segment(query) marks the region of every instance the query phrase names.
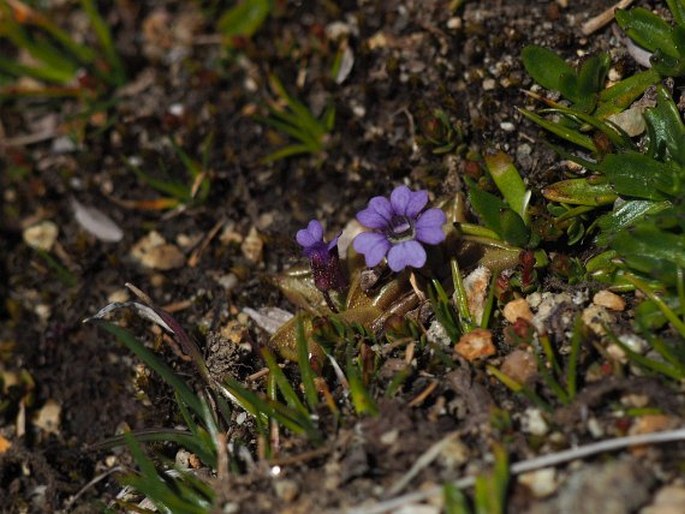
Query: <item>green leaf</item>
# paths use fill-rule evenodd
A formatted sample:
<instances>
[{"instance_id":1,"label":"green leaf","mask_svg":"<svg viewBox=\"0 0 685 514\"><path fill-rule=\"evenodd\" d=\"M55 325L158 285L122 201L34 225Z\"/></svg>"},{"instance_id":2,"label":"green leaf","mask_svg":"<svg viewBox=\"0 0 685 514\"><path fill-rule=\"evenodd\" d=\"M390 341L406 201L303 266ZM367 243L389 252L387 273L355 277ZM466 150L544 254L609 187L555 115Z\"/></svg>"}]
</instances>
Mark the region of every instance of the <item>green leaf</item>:
<instances>
[{"instance_id":1,"label":"green leaf","mask_svg":"<svg viewBox=\"0 0 685 514\"><path fill-rule=\"evenodd\" d=\"M477 184L470 178L465 178L468 185L468 197L472 207L483 223L489 228L501 236L501 221L500 214L506 207L505 203L498 197L479 188Z\"/></svg>"},{"instance_id":2,"label":"green leaf","mask_svg":"<svg viewBox=\"0 0 685 514\"><path fill-rule=\"evenodd\" d=\"M640 7L636 7L628 11L619 9L615 13L616 21L629 37L639 45L653 52L659 50L665 54L674 58L678 57L679 53L673 42L671 35L672 29L667 22L657 15L646 9Z\"/></svg>"},{"instance_id":3,"label":"green leaf","mask_svg":"<svg viewBox=\"0 0 685 514\"><path fill-rule=\"evenodd\" d=\"M671 12L676 23L681 26L685 26L685 0L665 0Z\"/></svg>"},{"instance_id":4,"label":"green leaf","mask_svg":"<svg viewBox=\"0 0 685 514\"><path fill-rule=\"evenodd\" d=\"M202 418L204 411L202 403L198 396L193 392L185 382L174 373L172 369L157 356L150 351L127 331L109 322L98 320L93 321L112 334L131 351L137 355L143 362L160 376L167 384L171 386L174 390L193 411L198 417Z\"/></svg>"},{"instance_id":5,"label":"green leaf","mask_svg":"<svg viewBox=\"0 0 685 514\"><path fill-rule=\"evenodd\" d=\"M636 223L650 216L669 208L672 204L668 201L657 202L646 200L630 200L623 203L611 213L601 216L596 222L601 232L597 237L596 242L599 246L606 246L614 235L632 226Z\"/></svg>"},{"instance_id":6,"label":"green leaf","mask_svg":"<svg viewBox=\"0 0 685 514\"><path fill-rule=\"evenodd\" d=\"M634 152L628 152L623 154L608 154L600 164L600 169L607 177L618 194L659 201L667 199L676 193L678 169L672 164L659 162L645 155Z\"/></svg>"},{"instance_id":7,"label":"green leaf","mask_svg":"<svg viewBox=\"0 0 685 514\"><path fill-rule=\"evenodd\" d=\"M568 98L575 98L577 94L577 80L575 70L554 52L546 48L535 45L529 45L522 50L522 59L524 66L529 74L537 83L550 90L559 91L564 96Z\"/></svg>"},{"instance_id":8,"label":"green leaf","mask_svg":"<svg viewBox=\"0 0 685 514\"><path fill-rule=\"evenodd\" d=\"M523 247L527 246L530 240L530 231L520 216L511 209L507 208L501 212L501 235L506 242L516 246Z\"/></svg>"},{"instance_id":9,"label":"green leaf","mask_svg":"<svg viewBox=\"0 0 685 514\"><path fill-rule=\"evenodd\" d=\"M675 271L676 267L685 268L685 235L666 232L651 224L644 223L630 230L619 233L611 244L612 248L633 267L644 273L667 271L665 269L653 268L651 266L670 267Z\"/></svg>"},{"instance_id":10,"label":"green leaf","mask_svg":"<svg viewBox=\"0 0 685 514\"><path fill-rule=\"evenodd\" d=\"M593 152L598 151L592 139L586 135L582 134L577 130L566 127L558 123L551 122L532 112L525 109L517 109L521 114L546 130L567 141Z\"/></svg>"},{"instance_id":11,"label":"green leaf","mask_svg":"<svg viewBox=\"0 0 685 514\"><path fill-rule=\"evenodd\" d=\"M623 80L600 92L597 109L593 112L593 116L599 119L606 119L607 117L622 111L630 106L632 102L645 92L648 87L658 82L660 78L659 74L654 68L635 74Z\"/></svg>"},{"instance_id":12,"label":"green leaf","mask_svg":"<svg viewBox=\"0 0 685 514\"><path fill-rule=\"evenodd\" d=\"M272 0L244 0L227 11L223 13L218 22L218 29L226 39L226 46L233 46L233 37L241 37L250 38L261 26L268 16L272 8Z\"/></svg>"},{"instance_id":13,"label":"green leaf","mask_svg":"<svg viewBox=\"0 0 685 514\"><path fill-rule=\"evenodd\" d=\"M484 159L487 168L495 183L509 206L523 221L526 225L528 222L528 217L527 208L531 196L531 192L527 190L524 182L510 157L505 153L500 150L493 154L485 154Z\"/></svg>"},{"instance_id":14,"label":"green leaf","mask_svg":"<svg viewBox=\"0 0 685 514\"><path fill-rule=\"evenodd\" d=\"M543 196L548 200L565 204L591 206L595 207L610 204L615 200L617 196L611 186L608 182L597 182L597 180L585 178L579 178L577 179L570 179L557 182L542 189Z\"/></svg>"},{"instance_id":15,"label":"green leaf","mask_svg":"<svg viewBox=\"0 0 685 514\"><path fill-rule=\"evenodd\" d=\"M574 107L579 110L585 112L591 112L594 108L597 102L598 97L597 93L603 89L605 78L611 64L610 56L606 53L602 53L591 57L584 62L579 71L578 78L577 94L576 98L571 98L575 103Z\"/></svg>"},{"instance_id":16,"label":"green leaf","mask_svg":"<svg viewBox=\"0 0 685 514\"><path fill-rule=\"evenodd\" d=\"M657 89L657 105L643 114L648 126L650 141L650 153L657 158L670 158L677 162L681 167L685 167L685 128L679 111L667 89L660 85Z\"/></svg>"}]
</instances>

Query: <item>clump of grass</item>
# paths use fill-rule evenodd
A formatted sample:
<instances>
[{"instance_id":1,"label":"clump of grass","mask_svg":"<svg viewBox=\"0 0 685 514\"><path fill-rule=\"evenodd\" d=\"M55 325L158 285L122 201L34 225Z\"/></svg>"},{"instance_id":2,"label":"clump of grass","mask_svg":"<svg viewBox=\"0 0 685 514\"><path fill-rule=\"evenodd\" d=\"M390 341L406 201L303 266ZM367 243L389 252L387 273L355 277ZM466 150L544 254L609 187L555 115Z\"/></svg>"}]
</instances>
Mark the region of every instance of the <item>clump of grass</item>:
<instances>
[{"instance_id":1,"label":"clump of grass","mask_svg":"<svg viewBox=\"0 0 685 514\"><path fill-rule=\"evenodd\" d=\"M270 75L269 82L278 100L269 102L269 116L262 119L262 122L272 127L295 141L267 155L263 160L267 163L298 155L309 154L316 156L321 156L325 150L335 122L335 107L329 104L320 117L316 117L306 105L288 93L280 80L274 75Z\"/></svg>"},{"instance_id":2,"label":"clump of grass","mask_svg":"<svg viewBox=\"0 0 685 514\"><path fill-rule=\"evenodd\" d=\"M98 50L87 44L78 42L64 29L53 22L49 14L42 12L19 0L6 0L0 4L0 38L5 39L17 50L27 51L36 64L22 64L9 57L0 57L0 98L29 95L50 97L92 95L93 88L80 85L94 80L105 89L123 85L127 79L123 63L116 49L109 27L100 14L93 0L81 0L81 6L89 21L99 46ZM17 85L16 80L22 77L29 77L45 84L43 88L26 89ZM81 76L82 70L86 70L87 76Z\"/></svg>"}]
</instances>

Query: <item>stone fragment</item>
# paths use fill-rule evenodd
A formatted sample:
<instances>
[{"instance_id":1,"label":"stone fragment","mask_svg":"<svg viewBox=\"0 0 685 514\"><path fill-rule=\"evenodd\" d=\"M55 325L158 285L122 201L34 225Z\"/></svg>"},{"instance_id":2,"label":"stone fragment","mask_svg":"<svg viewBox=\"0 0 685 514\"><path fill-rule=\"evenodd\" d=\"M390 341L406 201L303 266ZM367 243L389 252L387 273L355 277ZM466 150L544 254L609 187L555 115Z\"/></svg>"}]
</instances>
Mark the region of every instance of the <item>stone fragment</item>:
<instances>
[{"instance_id":1,"label":"stone fragment","mask_svg":"<svg viewBox=\"0 0 685 514\"><path fill-rule=\"evenodd\" d=\"M602 306L608 309L621 312L625 309L625 300L618 295L610 291L606 290L601 290L595 294L593 298L593 302L595 305Z\"/></svg>"},{"instance_id":2,"label":"stone fragment","mask_svg":"<svg viewBox=\"0 0 685 514\"><path fill-rule=\"evenodd\" d=\"M48 252L52 249L57 238L59 230L56 224L49 220L44 220L23 230L23 239L26 244L32 248Z\"/></svg>"},{"instance_id":3,"label":"stone fragment","mask_svg":"<svg viewBox=\"0 0 685 514\"><path fill-rule=\"evenodd\" d=\"M533 471L519 475L518 482L527 487L536 498L543 498L549 496L555 492L558 486L556 475L556 470L553 468L544 468L539 470Z\"/></svg>"},{"instance_id":4,"label":"stone fragment","mask_svg":"<svg viewBox=\"0 0 685 514\"><path fill-rule=\"evenodd\" d=\"M533 322L533 314L527 301L523 298L519 298L511 301L506 304L503 309L503 313L506 320L510 323L515 323L517 319L521 318L528 322Z\"/></svg>"},{"instance_id":5,"label":"stone fragment","mask_svg":"<svg viewBox=\"0 0 685 514\"><path fill-rule=\"evenodd\" d=\"M490 282L491 274L490 270L484 266L479 266L464 279L464 288L466 293L469 310L476 323L480 323L482 319L487 298L488 288Z\"/></svg>"},{"instance_id":6,"label":"stone fragment","mask_svg":"<svg viewBox=\"0 0 685 514\"><path fill-rule=\"evenodd\" d=\"M254 264L259 264L262 260L264 243L257 229L253 226L244 240L241 245L241 251L246 259Z\"/></svg>"},{"instance_id":7,"label":"stone fragment","mask_svg":"<svg viewBox=\"0 0 685 514\"><path fill-rule=\"evenodd\" d=\"M455 353L470 362L472 362L478 359L485 358L495 354L496 349L492 341L492 333L486 329L477 328L471 332L463 335L455 346Z\"/></svg>"},{"instance_id":8,"label":"stone fragment","mask_svg":"<svg viewBox=\"0 0 685 514\"><path fill-rule=\"evenodd\" d=\"M605 335L606 332L605 325L609 325L612 320L611 316L607 311L605 307L597 305L591 305L582 311L581 318L583 322L591 331L600 336Z\"/></svg>"},{"instance_id":9,"label":"stone fragment","mask_svg":"<svg viewBox=\"0 0 685 514\"><path fill-rule=\"evenodd\" d=\"M685 486L681 485L667 485L658 490L655 496L652 504L640 510L638 514L682 514L685 510Z\"/></svg>"},{"instance_id":10,"label":"stone fragment","mask_svg":"<svg viewBox=\"0 0 685 514\"><path fill-rule=\"evenodd\" d=\"M144 267L162 271L166 271L182 267L185 263L185 256L177 246L166 242L162 236L156 231L152 231L137 241L131 249L131 256Z\"/></svg>"},{"instance_id":11,"label":"stone fragment","mask_svg":"<svg viewBox=\"0 0 685 514\"><path fill-rule=\"evenodd\" d=\"M530 382L537 374L537 364L533 355L526 351L521 349L516 349L506 356L500 368L500 371L520 384L525 384Z\"/></svg>"},{"instance_id":12,"label":"stone fragment","mask_svg":"<svg viewBox=\"0 0 685 514\"><path fill-rule=\"evenodd\" d=\"M281 479L274 481L274 489L278 497L287 503L294 501L298 497L300 489L298 484L295 480L287 479Z\"/></svg>"}]
</instances>

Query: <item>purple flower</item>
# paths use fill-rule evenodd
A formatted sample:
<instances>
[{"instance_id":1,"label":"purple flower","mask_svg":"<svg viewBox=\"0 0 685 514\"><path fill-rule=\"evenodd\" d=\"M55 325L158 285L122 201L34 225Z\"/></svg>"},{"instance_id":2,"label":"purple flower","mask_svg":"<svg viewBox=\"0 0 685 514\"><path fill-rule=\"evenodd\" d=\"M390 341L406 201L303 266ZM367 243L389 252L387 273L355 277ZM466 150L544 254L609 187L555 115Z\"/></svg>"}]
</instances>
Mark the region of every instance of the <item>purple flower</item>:
<instances>
[{"instance_id":1,"label":"purple flower","mask_svg":"<svg viewBox=\"0 0 685 514\"><path fill-rule=\"evenodd\" d=\"M327 243L323 239L323 228L321 224L318 220L311 220L306 228L298 231L296 235L296 239L298 243L303 249L304 255L309 259L316 287L321 291L325 293L331 289L342 290L346 284L340 265L337 247L338 238L340 234Z\"/></svg>"},{"instance_id":2,"label":"purple flower","mask_svg":"<svg viewBox=\"0 0 685 514\"><path fill-rule=\"evenodd\" d=\"M389 199L379 196L372 198L367 208L357 214L357 221L373 230L359 234L353 241L354 249L365 256L366 266L371 267L378 265L386 255L389 267L397 273L408 266L418 268L424 266L427 256L422 244L436 245L445 240L446 236L442 228L446 221L446 216L441 209L433 208L421 212L428 202L428 193L423 190L414 192L403 185L394 189Z\"/></svg>"}]
</instances>

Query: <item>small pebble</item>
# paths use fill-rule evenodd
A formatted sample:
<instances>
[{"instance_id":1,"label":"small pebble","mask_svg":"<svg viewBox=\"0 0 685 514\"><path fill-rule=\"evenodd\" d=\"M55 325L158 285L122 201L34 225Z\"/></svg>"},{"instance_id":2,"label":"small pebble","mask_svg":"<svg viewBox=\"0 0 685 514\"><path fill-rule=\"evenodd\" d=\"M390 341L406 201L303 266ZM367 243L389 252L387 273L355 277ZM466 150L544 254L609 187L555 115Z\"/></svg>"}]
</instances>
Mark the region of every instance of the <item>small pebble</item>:
<instances>
[{"instance_id":1,"label":"small pebble","mask_svg":"<svg viewBox=\"0 0 685 514\"><path fill-rule=\"evenodd\" d=\"M499 370L512 379L521 384L529 383L537 374L537 364L533 355L524 350L516 349L506 356Z\"/></svg>"},{"instance_id":2,"label":"small pebble","mask_svg":"<svg viewBox=\"0 0 685 514\"><path fill-rule=\"evenodd\" d=\"M533 314L526 299L520 298L509 302L504 306L503 313L506 320L510 323L515 323L517 319L521 318L528 322L533 322Z\"/></svg>"},{"instance_id":3,"label":"small pebble","mask_svg":"<svg viewBox=\"0 0 685 514\"><path fill-rule=\"evenodd\" d=\"M241 245L241 250L245 258L249 261L255 264L260 263L262 260L264 243L255 226L253 226L244 240Z\"/></svg>"},{"instance_id":4,"label":"small pebble","mask_svg":"<svg viewBox=\"0 0 685 514\"><path fill-rule=\"evenodd\" d=\"M467 361L472 362L479 359L488 357L495 354L496 349L492 341L492 333L486 329L477 328L471 332L463 335L455 346L455 353L467 360Z\"/></svg>"},{"instance_id":5,"label":"small pebble","mask_svg":"<svg viewBox=\"0 0 685 514\"><path fill-rule=\"evenodd\" d=\"M49 220L45 220L27 228L23 231L23 239L26 244L32 248L49 252L55 244L59 231L57 225L53 222Z\"/></svg>"},{"instance_id":6,"label":"small pebble","mask_svg":"<svg viewBox=\"0 0 685 514\"><path fill-rule=\"evenodd\" d=\"M592 305L583 310L581 317L584 324L597 335L606 335L605 325L609 325L612 320L611 316L607 311L605 307L596 305Z\"/></svg>"},{"instance_id":7,"label":"small pebble","mask_svg":"<svg viewBox=\"0 0 685 514\"><path fill-rule=\"evenodd\" d=\"M519 476L519 482L527 487L531 492L535 498L543 498L552 494L556 491L558 484L556 477L556 470L553 468L544 468L542 469L525 473Z\"/></svg>"},{"instance_id":8,"label":"small pebble","mask_svg":"<svg viewBox=\"0 0 685 514\"><path fill-rule=\"evenodd\" d=\"M605 307L611 310L620 312L624 310L626 305L624 299L618 295L610 291L606 290L601 290L594 295L593 299L593 303L596 305Z\"/></svg>"},{"instance_id":9,"label":"small pebble","mask_svg":"<svg viewBox=\"0 0 685 514\"><path fill-rule=\"evenodd\" d=\"M521 430L526 433L539 436L543 436L549 432L549 426L547 422L544 418L540 409L534 408L527 408L525 411L521 420Z\"/></svg>"},{"instance_id":10,"label":"small pebble","mask_svg":"<svg viewBox=\"0 0 685 514\"><path fill-rule=\"evenodd\" d=\"M652 504L640 510L638 514L682 514L685 510L685 486L681 485L667 485L658 490L655 496Z\"/></svg>"},{"instance_id":11,"label":"small pebble","mask_svg":"<svg viewBox=\"0 0 685 514\"><path fill-rule=\"evenodd\" d=\"M282 479L274 481L274 489L277 496L285 502L289 503L295 500L299 494L299 487L298 483L294 480L288 479Z\"/></svg>"}]
</instances>

